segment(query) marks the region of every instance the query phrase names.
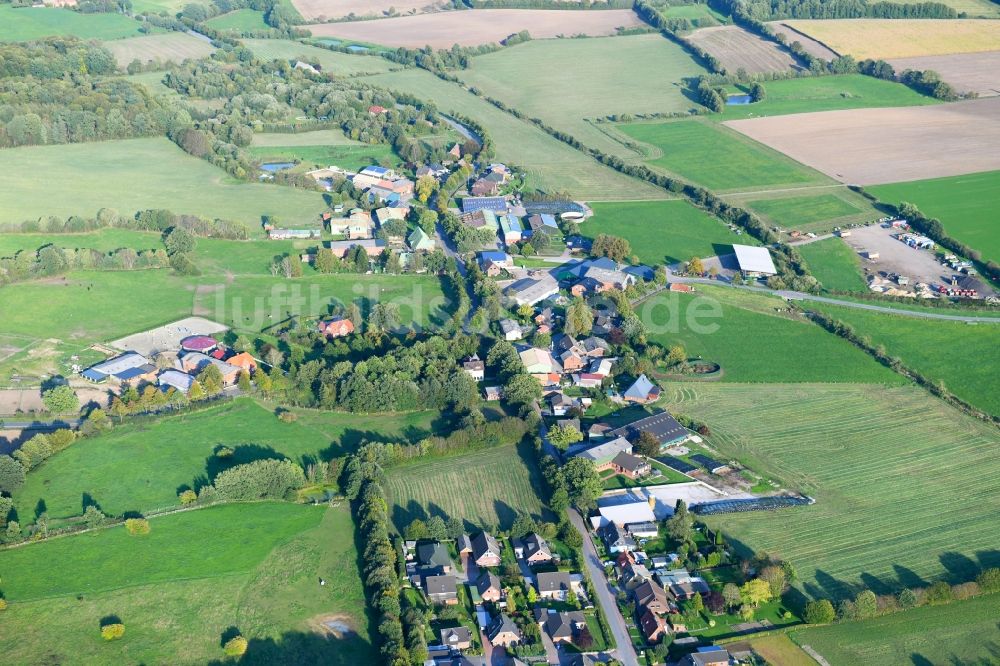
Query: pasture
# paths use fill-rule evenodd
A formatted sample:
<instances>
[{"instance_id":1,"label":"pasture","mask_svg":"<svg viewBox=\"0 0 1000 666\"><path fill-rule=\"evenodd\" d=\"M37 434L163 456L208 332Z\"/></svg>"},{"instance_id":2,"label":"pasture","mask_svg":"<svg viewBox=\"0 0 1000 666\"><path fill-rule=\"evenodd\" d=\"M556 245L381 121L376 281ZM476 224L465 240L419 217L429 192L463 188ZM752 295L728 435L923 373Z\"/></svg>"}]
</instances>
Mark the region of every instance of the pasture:
<instances>
[{"instance_id":1,"label":"pasture","mask_svg":"<svg viewBox=\"0 0 1000 666\"><path fill-rule=\"evenodd\" d=\"M302 411L302 422L287 424L278 420L272 410L247 399L218 404L199 411L123 425L105 435L80 441L54 456L30 474L15 498L18 514L29 518L42 503L52 519L63 519L83 514L82 497L97 503L108 515L122 515L129 511L143 512L178 505L177 489L210 482L217 473L233 465L264 458L287 457L302 465L348 454L362 441L415 441L433 433L431 422L437 413L386 414L373 421L369 416L330 412ZM215 457L213 451L224 444L235 452L227 461Z\"/></svg>"},{"instance_id":2,"label":"pasture","mask_svg":"<svg viewBox=\"0 0 1000 666\"><path fill-rule=\"evenodd\" d=\"M470 11L452 11L367 21L332 23L311 25L309 29L314 37L332 37L392 47L422 48L427 45L436 48L449 48L455 44L462 46L473 46L499 41L522 30L529 30L534 39L539 39L582 34L595 37L613 35L621 28L631 28L646 25L630 10L572 11L529 9L479 9Z\"/></svg>"},{"instance_id":3,"label":"pasture","mask_svg":"<svg viewBox=\"0 0 1000 666\"><path fill-rule=\"evenodd\" d=\"M774 117L727 121L726 125L768 146L841 182L866 185L917 180L1000 169L1000 97L924 107L862 109L798 114L791 117Z\"/></svg>"},{"instance_id":4,"label":"pasture","mask_svg":"<svg viewBox=\"0 0 1000 666\"><path fill-rule=\"evenodd\" d=\"M262 162L300 161L299 169L304 166L310 168L325 167L333 165L349 170L357 170L373 164L383 164L398 165L401 161L395 154L391 146L387 144L360 144L356 145L331 145L250 147L250 153Z\"/></svg>"},{"instance_id":5,"label":"pasture","mask_svg":"<svg viewBox=\"0 0 1000 666\"><path fill-rule=\"evenodd\" d=\"M875 362L866 354L801 317L786 313L787 305L780 298L744 292L729 288L698 285L696 294L661 293L643 302L635 311L645 323L649 339L667 347L681 343L690 357L700 357L720 364L724 373L722 382L852 382L898 384L903 381L899 376Z\"/></svg>"},{"instance_id":6,"label":"pasture","mask_svg":"<svg viewBox=\"0 0 1000 666\"><path fill-rule=\"evenodd\" d=\"M683 200L591 203L594 214L579 226L579 234L593 239L600 234L609 234L626 238L640 262L649 265L672 264L689 260L694 256L705 257L731 252L730 245L735 241L753 243L753 239L747 239L737 236L719 219Z\"/></svg>"},{"instance_id":7,"label":"pasture","mask_svg":"<svg viewBox=\"0 0 1000 666\"><path fill-rule=\"evenodd\" d=\"M260 59L299 60L320 65L322 73L349 76L387 72L398 66L378 56L354 55L332 51L292 40L278 39L247 39L242 41Z\"/></svg>"},{"instance_id":8,"label":"pasture","mask_svg":"<svg viewBox=\"0 0 1000 666\"><path fill-rule=\"evenodd\" d=\"M631 123L619 124L614 127L634 140L650 145L653 151L649 164L693 181L705 187L723 192L736 189L762 189L780 186L793 186L811 183L828 183L825 178L775 151L716 124L697 120L682 120L654 123Z\"/></svg>"},{"instance_id":9,"label":"pasture","mask_svg":"<svg viewBox=\"0 0 1000 666\"><path fill-rule=\"evenodd\" d=\"M668 6L660 10L662 14L669 18L687 18L697 27L706 27L714 25L728 23L729 19L725 16L706 4L697 3L697 4L678 5Z\"/></svg>"},{"instance_id":10,"label":"pasture","mask_svg":"<svg viewBox=\"0 0 1000 666\"><path fill-rule=\"evenodd\" d=\"M241 33L270 29L269 25L265 22L263 12L245 8L236 10L220 15L208 20L205 24L217 30L230 31Z\"/></svg>"},{"instance_id":11,"label":"pasture","mask_svg":"<svg viewBox=\"0 0 1000 666\"><path fill-rule=\"evenodd\" d=\"M794 229L804 232L828 232L835 226L858 222L868 222L883 215L867 200L843 186L839 188L823 188L822 193L788 192L778 193L771 197L763 198L768 192L752 193L739 197L747 205L770 221L784 229Z\"/></svg>"},{"instance_id":12,"label":"pasture","mask_svg":"<svg viewBox=\"0 0 1000 666\"><path fill-rule=\"evenodd\" d=\"M262 215L275 215L285 224L296 227L317 227L325 205L321 194L268 184L246 183L233 180L225 172L203 160L190 156L166 138L157 137L93 143L12 148L0 152L0 167L5 173L6 185L0 192L0 224L47 216L93 215L103 207L114 208L125 214L147 208L165 208L177 212L239 221L258 229Z\"/></svg>"},{"instance_id":13,"label":"pasture","mask_svg":"<svg viewBox=\"0 0 1000 666\"><path fill-rule=\"evenodd\" d=\"M0 5L0 41L9 42L34 40L51 36L74 36L84 39L108 40L140 36L140 23L124 15L115 13L82 13L63 8L47 7L36 7L14 8L8 4Z\"/></svg>"},{"instance_id":14,"label":"pasture","mask_svg":"<svg viewBox=\"0 0 1000 666\"><path fill-rule=\"evenodd\" d=\"M1000 236L997 232L994 206L1000 186L1000 170L946 178L877 186L868 189L881 200L894 206L905 201L915 204L926 216L939 218L949 234L981 252L987 260L1000 260Z\"/></svg>"},{"instance_id":15,"label":"pasture","mask_svg":"<svg viewBox=\"0 0 1000 666\"><path fill-rule=\"evenodd\" d=\"M522 445L503 445L484 450L442 458L434 457L394 467L387 472L385 485L390 507L390 515L397 529L402 531L413 519L439 515L446 519L456 517L464 521L470 529L498 526L502 529L510 527L518 512L548 518L547 513L538 495L544 484L534 463L535 452Z\"/></svg>"},{"instance_id":16,"label":"pasture","mask_svg":"<svg viewBox=\"0 0 1000 666\"><path fill-rule=\"evenodd\" d=\"M455 85L422 70L408 69L366 78L373 85L396 91L409 93L419 98L434 101L441 111L460 114L472 118L487 128L493 141L497 158L519 166L528 173L528 185L550 192L566 191L576 198L602 201L606 200L661 199L670 197L665 190L621 174L599 163L526 122L521 121ZM601 12L571 12L574 13L607 13Z\"/></svg>"},{"instance_id":17,"label":"pasture","mask_svg":"<svg viewBox=\"0 0 1000 666\"><path fill-rule=\"evenodd\" d=\"M270 503L211 507L151 520L152 531L145 537L128 537L122 527L50 541L0 553L9 608L4 617L5 631L0 634L0 646L9 662L18 664L215 663L223 658L221 637L236 627L249 641L246 663L321 663L342 666L371 662L375 658L369 638L351 517L347 507L322 508ZM104 642L98 635L101 619L113 615L125 622L126 634L120 641ZM317 617L336 617L354 630L340 639L319 630ZM37 557L44 557L56 575L37 576ZM318 577L328 581L323 588L316 584Z\"/></svg>"},{"instance_id":18,"label":"pasture","mask_svg":"<svg viewBox=\"0 0 1000 666\"><path fill-rule=\"evenodd\" d=\"M740 385L736 384L672 384L665 389L665 408L707 422L713 431L712 443L726 459L733 458L816 499L812 506L764 513L733 514L711 518L709 524L721 528L732 543L789 561L798 569L799 586L806 595L838 598L855 592L862 584L879 594L944 578L955 581L972 579L980 567L1000 564L1000 526L995 518L1000 507L1000 461L995 454L996 428L960 413L920 388L822 384Z\"/></svg>"},{"instance_id":19,"label":"pasture","mask_svg":"<svg viewBox=\"0 0 1000 666\"><path fill-rule=\"evenodd\" d=\"M797 250L803 258L813 276L817 278L825 289L833 291L854 292L868 292L867 285L862 275L860 259L857 253L838 237L833 237L818 241L796 246Z\"/></svg>"},{"instance_id":20,"label":"pasture","mask_svg":"<svg viewBox=\"0 0 1000 666\"><path fill-rule=\"evenodd\" d=\"M888 60L897 73L901 73L906 70L932 70L936 72L960 94L974 94L980 96L994 96L1000 94L1000 50L987 52L903 58Z\"/></svg>"},{"instance_id":21,"label":"pasture","mask_svg":"<svg viewBox=\"0 0 1000 666\"><path fill-rule=\"evenodd\" d=\"M319 20L343 18L353 15L357 17L369 17L389 15L391 10L396 14L407 14L438 9L448 4L440 0L304 0L291 0L293 5L306 20L320 19Z\"/></svg>"},{"instance_id":22,"label":"pasture","mask_svg":"<svg viewBox=\"0 0 1000 666\"><path fill-rule=\"evenodd\" d=\"M801 68L790 54L780 48L774 43L735 25L700 28L687 36L688 40L713 56L730 72L734 73L741 68L750 73L785 72Z\"/></svg>"},{"instance_id":23,"label":"pasture","mask_svg":"<svg viewBox=\"0 0 1000 666\"><path fill-rule=\"evenodd\" d=\"M962 399L990 414L1000 417L1000 377L986 360L996 357L996 350L1000 348L1000 326L988 323L976 324L942 320L925 320L810 302L809 307L827 314L852 326L860 335L869 337L875 345L883 345L890 355L901 358L904 364L935 381L943 381L947 389Z\"/></svg>"},{"instance_id":24,"label":"pasture","mask_svg":"<svg viewBox=\"0 0 1000 666\"><path fill-rule=\"evenodd\" d=\"M677 45L657 33L596 39L536 40L473 58L471 66L456 73L468 86L480 89L484 94L572 135L585 145L610 153L632 158L636 154L586 120L627 113L683 112L697 106L683 94L682 81L706 72L697 62ZM621 62L629 62L629 67L622 67Z\"/></svg>"},{"instance_id":25,"label":"pasture","mask_svg":"<svg viewBox=\"0 0 1000 666\"><path fill-rule=\"evenodd\" d=\"M186 4L188 4L186 0L133 0L133 11L137 14L144 12L175 14L181 12Z\"/></svg>"},{"instance_id":26,"label":"pasture","mask_svg":"<svg viewBox=\"0 0 1000 666\"><path fill-rule=\"evenodd\" d=\"M750 645L756 653L766 659L768 664L779 664L783 666L816 666L816 662L789 638L787 634L774 634L751 640Z\"/></svg>"},{"instance_id":27,"label":"pasture","mask_svg":"<svg viewBox=\"0 0 1000 666\"><path fill-rule=\"evenodd\" d=\"M869 620L796 630L790 633L791 639L799 644L808 645L833 664L988 664L994 662L1000 641L1000 629L997 625L997 618L1000 614L1000 594L991 594L946 605L922 607Z\"/></svg>"},{"instance_id":28,"label":"pasture","mask_svg":"<svg viewBox=\"0 0 1000 666\"><path fill-rule=\"evenodd\" d=\"M826 20L787 20L786 24L820 42L839 54L848 54L857 59L884 59L990 51L1000 49L1000 22L969 19L830 19Z\"/></svg>"},{"instance_id":29,"label":"pasture","mask_svg":"<svg viewBox=\"0 0 1000 666\"><path fill-rule=\"evenodd\" d=\"M210 43L185 33L172 32L165 34L108 41L103 44L115 57L120 67L125 68L135 59L144 64L151 61L164 63L169 62L180 63L188 59L199 59L209 56L215 49Z\"/></svg>"}]
</instances>

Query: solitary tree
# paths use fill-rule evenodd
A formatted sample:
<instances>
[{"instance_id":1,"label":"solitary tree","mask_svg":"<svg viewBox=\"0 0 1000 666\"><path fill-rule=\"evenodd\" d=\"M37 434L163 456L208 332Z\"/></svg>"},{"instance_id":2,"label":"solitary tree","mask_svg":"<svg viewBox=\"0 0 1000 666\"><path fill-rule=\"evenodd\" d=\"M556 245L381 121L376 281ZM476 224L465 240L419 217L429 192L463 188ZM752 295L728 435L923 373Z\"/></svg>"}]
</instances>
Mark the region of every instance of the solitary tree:
<instances>
[{"instance_id":1,"label":"solitary tree","mask_svg":"<svg viewBox=\"0 0 1000 666\"><path fill-rule=\"evenodd\" d=\"M45 407L52 413L61 414L75 412L79 410L80 405L79 400L71 387L67 385L60 385L44 392L42 396Z\"/></svg>"},{"instance_id":2,"label":"solitary tree","mask_svg":"<svg viewBox=\"0 0 1000 666\"><path fill-rule=\"evenodd\" d=\"M697 275L701 275L705 272L703 264L699 257L692 257L688 264L688 272Z\"/></svg>"},{"instance_id":3,"label":"solitary tree","mask_svg":"<svg viewBox=\"0 0 1000 666\"><path fill-rule=\"evenodd\" d=\"M808 624L828 624L834 621L835 617L835 611L831 602L825 599L811 601L806 604L803 617Z\"/></svg>"}]
</instances>

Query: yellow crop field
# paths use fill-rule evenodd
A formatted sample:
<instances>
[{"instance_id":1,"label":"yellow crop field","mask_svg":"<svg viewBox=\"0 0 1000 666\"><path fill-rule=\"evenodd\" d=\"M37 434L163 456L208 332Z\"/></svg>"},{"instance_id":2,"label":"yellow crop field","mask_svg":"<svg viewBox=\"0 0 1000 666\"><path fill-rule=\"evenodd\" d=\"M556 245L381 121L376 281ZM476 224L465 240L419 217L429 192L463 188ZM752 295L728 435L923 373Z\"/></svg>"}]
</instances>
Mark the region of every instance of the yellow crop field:
<instances>
[{"instance_id":1,"label":"yellow crop field","mask_svg":"<svg viewBox=\"0 0 1000 666\"><path fill-rule=\"evenodd\" d=\"M1000 20L928 19L841 19L835 20L801 20L785 21L786 24L820 42L840 54L849 54L858 59L881 59L962 53L971 53L1000 50Z\"/></svg>"}]
</instances>

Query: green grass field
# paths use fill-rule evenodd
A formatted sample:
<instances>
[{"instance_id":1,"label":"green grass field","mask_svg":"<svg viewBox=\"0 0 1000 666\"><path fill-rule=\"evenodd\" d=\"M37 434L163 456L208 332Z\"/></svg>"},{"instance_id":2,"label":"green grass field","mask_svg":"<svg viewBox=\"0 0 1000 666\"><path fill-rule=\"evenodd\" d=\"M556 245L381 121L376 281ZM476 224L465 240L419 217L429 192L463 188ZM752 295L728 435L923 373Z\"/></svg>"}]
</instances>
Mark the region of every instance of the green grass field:
<instances>
[{"instance_id":1,"label":"green grass field","mask_svg":"<svg viewBox=\"0 0 1000 666\"><path fill-rule=\"evenodd\" d=\"M85 14L67 9L50 7L40 8L33 7L13 8L9 5L0 5L0 41L9 42L34 40L50 36L75 36L84 39L106 40L140 36L140 23L124 15L113 13L97 13Z\"/></svg>"},{"instance_id":2,"label":"green grass field","mask_svg":"<svg viewBox=\"0 0 1000 666\"><path fill-rule=\"evenodd\" d=\"M263 12L252 10L254 9L238 9L208 20L205 24L218 30L230 30L239 33L249 32L259 30L267 30L270 28L264 20Z\"/></svg>"},{"instance_id":3,"label":"green grass field","mask_svg":"<svg viewBox=\"0 0 1000 666\"><path fill-rule=\"evenodd\" d=\"M144 12L176 14L180 12L188 2L185 0L133 0L133 11L137 14Z\"/></svg>"},{"instance_id":4,"label":"green grass field","mask_svg":"<svg viewBox=\"0 0 1000 666\"><path fill-rule=\"evenodd\" d=\"M672 6L667 7L662 13L669 18L686 18L695 23L699 27L707 27L718 24L724 24L729 22L728 18L713 9L706 4L697 3L693 4Z\"/></svg>"},{"instance_id":5,"label":"green grass field","mask_svg":"<svg viewBox=\"0 0 1000 666\"><path fill-rule=\"evenodd\" d=\"M481 90L484 94L569 133L588 146L625 157L634 157L634 153L584 120L622 113L683 112L699 106L684 96L682 80L706 73L682 48L658 34L589 39L537 40L474 58L471 67L458 73L464 82Z\"/></svg>"},{"instance_id":6,"label":"green grass field","mask_svg":"<svg viewBox=\"0 0 1000 666\"><path fill-rule=\"evenodd\" d=\"M1000 186L1000 170L984 173L869 187L870 192L886 203L897 205L904 201L914 204L928 217L936 217L940 219L948 234L981 252L986 260L1000 261L1000 240L994 206Z\"/></svg>"},{"instance_id":7,"label":"green grass field","mask_svg":"<svg viewBox=\"0 0 1000 666\"><path fill-rule=\"evenodd\" d=\"M779 298L737 291L733 289L698 285L696 295L665 293L649 298L636 311L646 324L650 339L668 347L678 343L682 344L690 357L700 357L722 365L723 382L863 382L898 384L902 381L898 375L880 365L858 349L807 321L779 311L787 309L785 302Z\"/></svg>"},{"instance_id":8,"label":"green grass field","mask_svg":"<svg viewBox=\"0 0 1000 666\"><path fill-rule=\"evenodd\" d=\"M877 219L880 215L870 204L845 188L838 189L821 194L752 200L746 203L757 212L763 215L782 228L806 231L826 230L836 226L838 221L845 223L863 220Z\"/></svg>"},{"instance_id":9,"label":"green grass field","mask_svg":"<svg viewBox=\"0 0 1000 666\"><path fill-rule=\"evenodd\" d=\"M775 634L752 640L750 644L755 652L765 658L769 664L779 664L783 666L816 666L816 662L789 638L787 634Z\"/></svg>"},{"instance_id":10,"label":"green grass field","mask_svg":"<svg viewBox=\"0 0 1000 666\"><path fill-rule=\"evenodd\" d=\"M110 515L121 515L129 511L142 512L176 505L178 489L209 480L224 468L263 457L287 457L302 465L345 455L363 441L415 441L432 433L433 412L382 415L375 421L364 415L304 411L302 423L281 423L270 410L249 400L238 400L200 411L135 425L127 424L101 437L79 441L32 472L15 499L19 515L33 518L41 501L52 519L82 515L84 496L92 498ZM235 455L225 463L214 457L213 452L220 444L233 448Z\"/></svg>"},{"instance_id":11,"label":"green grass field","mask_svg":"<svg viewBox=\"0 0 1000 666\"><path fill-rule=\"evenodd\" d=\"M274 185L238 182L207 162L188 155L165 137L92 143L12 148L0 152L0 169L6 173L7 184L0 192L0 224L52 215L67 216L77 214L93 217L103 207L115 208L124 214L147 208L167 208L175 212L238 220L255 229L259 227L262 214L276 215L285 225L296 227L319 227L319 214L326 208L321 194Z\"/></svg>"},{"instance_id":12,"label":"green grass field","mask_svg":"<svg viewBox=\"0 0 1000 666\"><path fill-rule=\"evenodd\" d=\"M443 458L436 457L396 467L388 471L385 485L390 505L390 514L398 530L402 530L414 519L437 515L462 519L470 529L498 525L508 529L519 512L542 518L546 512L538 496L543 482L533 462L535 454L522 446L504 445L485 450Z\"/></svg>"},{"instance_id":13,"label":"green grass field","mask_svg":"<svg viewBox=\"0 0 1000 666\"><path fill-rule=\"evenodd\" d=\"M301 59L311 63L319 63L324 73L352 76L362 74L375 74L389 71L400 66L380 57L361 55L354 55L332 51L300 43L293 40L269 39L248 39L243 42L256 56L263 59L271 59L292 60Z\"/></svg>"},{"instance_id":14,"label":"green grass field","mask_svg":"<svg viewBox=\"0 0 1000 666\"><path fill-rule=\"evenodd\" d=\"M883 345L890 355L900 357L904 364L935 381L943 381L948 389L962 399L993 415L1000 415L1000 378L988 360L996 358L996 352L1000 347L1000 325L986 323L972 325L959 322L919 319L910 317L889 315L810 302L809 307L824 312L837 319L849 324L862 336L867 336L875 345Z\"/></svg>"},{"instance_id":15,"label":"green grass field","mask_svg":"<svg viewBox=\"0 0 1000 666\"><path fill-rule=\"evenodd\" d=\"M384 160L397 165L400 161L389 144L366 144L349 139L340 130L319 130L292 134L273 133L257 134L250 149L252 154L263 161L280 161L301 160L298 169L333 166L354 170L374 164L381 164Z\"/></svg>"},{"instance_id":16,"label":"green grass field","mask_svg":"<svg viewBox=\"0 0 1000 666\"><path fill-rule=\"evenodd\" d=\"M747 139L728 129L711 123L693 120L652 123L620 124L615 128L631 138L653 147L648 163L684 177L708 188L718 190L753 189L827 182L824 176L756 142Z\"/></svg>"},{"instance_id":17,"label":"green grass field","mask_svg":"<svg viewBox=\"0 0 1000 666\"><path fill-rule=\"evenodd\" d=\"M135 58L142 63L153 61L180 63L188 59L200 59L209 56L215 49L210 43L187 34L178 32L172 32L165 34L107 41L103 45L113 53L120 68L126 68Z\"/></svg>"},{"instance_id":18,"label":"green grass field","mask_svg":"<svg viewBox=\"0 0 1000 666\"><path fill-rule=\"evenodd\" d=\"M668 198L668 192L639 180L627 177L600 164L569 146L553 138L534 126L519 120L455 85L440 79L428 72L416 69L407 70L366 78L371 84L392 90L409 93L423 99L434 101L441 111L456 113L472 118L486 127L493 141L497 158L519 166L528 173L528 185L550 192L566 191L575 197L587 200L623 200Z\"/></svg>"},{"instance_id":19,"label":"green grass field","mask_svg":"<svg viewBox=\"0 0 1000 666\"><path fill-rule=\"evenodd\" d=\"M579 226L579 231L584 236L593 238L600 234L609 234L626 238L641 262L650 265L671 264L688 260L695 256L704 257L732 253L730 246L735 240L742 243L757 244L753 239L736 235L720 220L682 200L662 201L593 203L594 215Z\"/></svg>"},{"instance_id":20,"label":"green grass field","mask_svg":"<svg viewBox=\"0 0 1000 666\"><path fill-rule=\"evenodd\" d=\"M708 520L738 544L790 561L797 569L801 586L808 595L837 597L851 591L849 586L865 585L881 593L921 578L928 582L941 577L969 580L982 565L997 566L1000 525L995 518L1000 508L1000 460L996 455L996 428L966 416L918 388L826 384L768 385L674 384L667 387L665 405L669 410L705 421L712 429L711 443L727 458L731 457L816 499L813 506L770 512L720 516ZM828 655L832 663L867 663L834 660Z\"/></svg>"},{"instance_id":21,"label":"green grass field","mask_svg":"<svg viewBox=\"0 0 1000 666\"><path fill-rule=\"evenodd\" d=\"M203 664L222 662L222 637L234 627L251 642L243 663L324 663L339 666L371 662L375 657L369 638L351 517L345 505L328 509L272 503L215 507L153 519L150 535L130 538L122 527L45 542L0 553L5 593L10 603L0 635L0 647L10 664L72 663L76 664L141 663ZM316 633L319 617L337 617L356 631L340 640ZM118 616L127 628L123 639L112 642L100 640L100 621L109 616ZM38 576L39 557L53 570L44 576ZM328 584L322 587L316 583L321 576Z\"/></svg>"},{"instance_id":22,"label":"green grass field","mask_svg":"<svg viewBox=\"0 0 1000 666\"><path fill-rule=\"evenodd\" d=\"M833 291L844 291L867 292L867 286L861 271L859 255L838 237L834 237L798 246L796 248L805 260L811 272L826 289Z\"/></svg>"}]
</instances>

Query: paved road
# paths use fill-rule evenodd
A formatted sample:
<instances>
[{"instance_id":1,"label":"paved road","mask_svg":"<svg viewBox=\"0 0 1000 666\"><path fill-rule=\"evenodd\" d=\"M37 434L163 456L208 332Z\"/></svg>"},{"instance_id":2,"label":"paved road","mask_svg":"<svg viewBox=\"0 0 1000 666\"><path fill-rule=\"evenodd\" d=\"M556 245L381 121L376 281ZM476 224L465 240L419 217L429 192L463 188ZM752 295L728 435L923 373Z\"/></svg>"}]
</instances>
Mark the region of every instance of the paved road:
<instances>
[{"instance_id":1,"label":"paved road","mask_svg":"<svg viewBox=\"0 0 1000 666\"><path fill-rule=\"evenodd\" d=\"M21 430L56 430L70 428L78 428L83 421L80 419L63 420L52 422L26 421L14 421L5 419L0 416L0 429Z\"/></svg>"},{"instance_id":2,"label":"paved road","mask_svg":"<svg viewBox=\"0 0 1000 666\"><path fill-rule=\"evenodd\" d=\"M610 584L607 580L601 561L581 516L571 508L569 512L570 521L580 534L583 540L583 553L584 563L594 588L598 602L601 606L617 647L612 653L627 666L638 666L638 657L631 642L626 624L616 603L615 595Z\"/></svg>"}]
</instances>

